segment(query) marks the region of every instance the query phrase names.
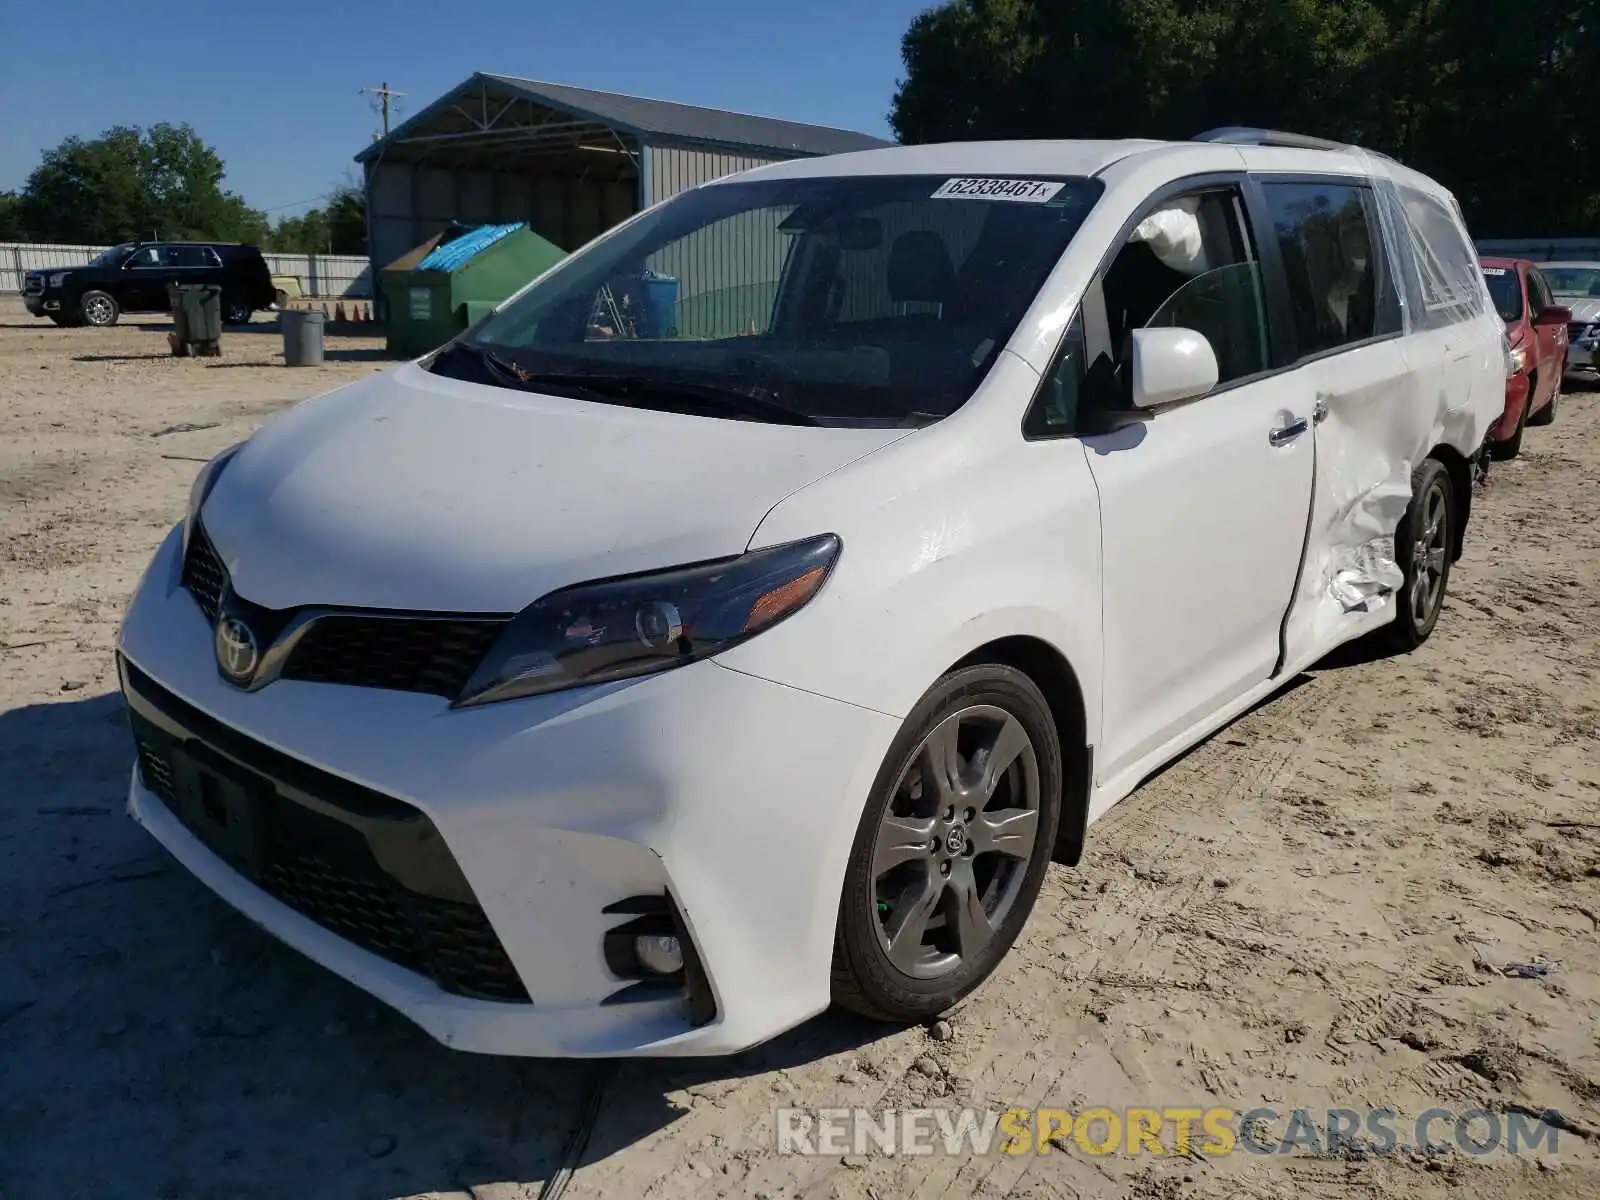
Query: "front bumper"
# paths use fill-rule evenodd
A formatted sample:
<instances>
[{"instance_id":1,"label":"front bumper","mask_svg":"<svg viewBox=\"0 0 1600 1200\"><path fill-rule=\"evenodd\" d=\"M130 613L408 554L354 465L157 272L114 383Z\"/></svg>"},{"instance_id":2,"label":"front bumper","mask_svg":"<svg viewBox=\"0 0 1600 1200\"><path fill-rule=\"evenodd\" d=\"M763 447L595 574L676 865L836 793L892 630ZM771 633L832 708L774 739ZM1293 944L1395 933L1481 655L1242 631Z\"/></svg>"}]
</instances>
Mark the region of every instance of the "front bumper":
<instances>
[{"instance_id":1,"label":"front bumper","mask_svg":"<svg viewBox=\"0 0 1600 1200\"><path fill-rule=\"evenodd\" d=\"M32 315L38 317L61 312L62 306L58 297L51 297L38 293L23 293L24 308Z\"/></svg>"},{"instance_id":2,"label":"front bumper","mask_svg":"<svg viewBox=\"0 0 1600 1200\"><path fill-rule=\"evenodd\" d=\"M435 696L284 680L251 694L234 689L216 672L210 625L179 581L180 535L174 530L153 560L123 624L118 650L142 675L196 713L277 756L402 802L427 817L525 988L527 1002L474 998L446 991L432 978L346 940L267 891L198 839L135 771L129 800L131 814L204 882L268 931L400 1011L447 1045L485 1053L562 1056L725 1054L762 1041L826 1008L837 901L861 808L899 723L886 716L702 662L652 678L458 711ZM714 995L716 1016L696 1026L677 994L620 995L629 985L606 965L604 934L627 919L601 910L631 897L666 893L675 901Z\"/></svg>"}]
</instances>

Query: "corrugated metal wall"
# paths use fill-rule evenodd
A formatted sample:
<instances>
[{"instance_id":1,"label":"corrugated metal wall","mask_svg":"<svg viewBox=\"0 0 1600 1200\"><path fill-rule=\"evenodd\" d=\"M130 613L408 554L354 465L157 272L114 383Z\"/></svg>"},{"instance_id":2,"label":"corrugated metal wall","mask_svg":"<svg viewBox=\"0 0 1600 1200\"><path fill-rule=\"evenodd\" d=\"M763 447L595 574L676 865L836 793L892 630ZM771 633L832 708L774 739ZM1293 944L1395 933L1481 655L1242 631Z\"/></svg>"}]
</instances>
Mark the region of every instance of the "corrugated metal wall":
<instances>
[{"instance_id":1,"label":"corrugated metal wall","mask_svg":"<svg viewBox=\"0 0 1600 1200\"><path fill-rule=\"evenodd\" d=\"M647 185L646 204L653 204L708 181L730 174L783 160L775 157L764 157L751 152L741 152L651 143L643 148L643 169Z\"/></svg>"},{"instance_id":2,"label":"corrugated metal wall","mask_svg":"<svg viewBox=\"0 0 1600 1200\"><path fill-rule=\"evenodd\" d=\"M406 163L380 163L368 171L369 227L373 261L380 269L457 220L469 224L527 222L534 231L566 250L573 250L633 214L637 205L637 187L634 181L611 182L534 174L421 167Z\"/></svg>"},{"instance_id":3,"label":"corrugated metal wall","mask_svg":"<svg viewBox=\"0 0 1600 1200\"><path fill-rule=\"evenodd\" d=\"M774 209L747 213L719 223L663 249L648 262L649 269L681 280L676 322L680 336L709 338L726 337L767 328L790 240L776 230L787 211ZM781 160L752 153L650 143L643 148L644 202L654 204L709 181Z\"/></svg>"},{"instance_id":4,"label":"corrugated metal wall","mask_svg":"<svg viewBox=\"0 0 1600 1200\"><path fill-rule=\"evenodd\" d=\"M402 162L367 164L371 261L380 269L457 220L469 224L527 221L533 230L567 251L572 251L633 214L641 202L652 204L710 180L782 159L745 152L676 145L650 145L640 147L642 186L636 181L608 182L538 174L535 170L500 171L433 168ZM773 233L782 214L752 214L676 246L653 266L662 273L681 276L687 288L679 299L693 336L713 336L746 328L753 317L764 325L762 302L769 311L787 242Z\"/></svg>"}]
</instances>

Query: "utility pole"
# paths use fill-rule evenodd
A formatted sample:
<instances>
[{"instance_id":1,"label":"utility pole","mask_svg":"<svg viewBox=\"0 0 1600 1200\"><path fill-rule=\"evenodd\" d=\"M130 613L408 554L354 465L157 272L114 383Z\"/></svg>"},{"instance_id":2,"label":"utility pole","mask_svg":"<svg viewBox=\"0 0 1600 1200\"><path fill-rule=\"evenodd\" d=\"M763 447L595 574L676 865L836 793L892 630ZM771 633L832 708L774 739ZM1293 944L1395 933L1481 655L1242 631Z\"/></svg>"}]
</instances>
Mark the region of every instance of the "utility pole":
<instances>
[{"instance_id":1,"label":"utility pole","mask_svg":"<svg viewBox=\"0 0 1600 1200\"><path fill-rule=\"evenodd\" d=\"M382 136L387 137L390 131L391 100L405 96L406 93L390 89L386 81L376 87L368 86L359 90L363 93L370 94L375 97L375 105L381 113L383 129Z\"/></svg>"}]
</instances>

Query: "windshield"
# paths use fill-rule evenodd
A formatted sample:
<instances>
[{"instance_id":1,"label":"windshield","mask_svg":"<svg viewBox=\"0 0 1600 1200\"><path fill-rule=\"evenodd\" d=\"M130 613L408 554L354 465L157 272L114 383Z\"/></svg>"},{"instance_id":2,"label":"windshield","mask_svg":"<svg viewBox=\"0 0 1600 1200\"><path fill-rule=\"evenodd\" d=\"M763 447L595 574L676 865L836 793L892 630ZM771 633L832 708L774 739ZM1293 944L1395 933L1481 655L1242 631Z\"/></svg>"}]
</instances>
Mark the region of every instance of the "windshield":
<instances>
[{"instance_id":1,"label":"windshield","mask_svg":"<svg viewBox=\"0 0 1600 1200\"><path fill-rule=\"evenodd\" d=\"M1542 274L1556 295L1566 297L1600 298L1600 265L1580 267L1541 267Z\"/></svg>"},{"instance_id":2,"label":"windshield","mask_svg":"<svg viewBox=\"0 0 1600 1200\"><path fill-rule=\"evenodd\" d=\"M1089 179L978 180L923 176L851 176L716 184L684 193L572 256L541 283L478 325L436 358L430 370L483 383L559 390L609 402L700 410L714 398L722 416L841 425L923 424L954 412L975 390L1102 189Z\"/></svg>"},{"instance_id":3,"label":"windshield","mask_svg":"<svg viewBox=\"0 0 1600 1200\"><path fill-rule=\"evenodd\" d=\"M1502 320L1508 323L1518 321L1523 317L1523 303L1522 290L1515 270L1503 267L1483 267L1483 274L1496 309Z\"/></svg>"},{"instance_id":4,"label":"windshield","mask_svg":"<svg viewBox=\"0 0 1600 1200\"><path fill-rule=\"evenodd\" d=\"M104 251L89 262L90 266L114 265L120 262L133 248L133 244L119 244Z\"/></svg>"}]
</instances>

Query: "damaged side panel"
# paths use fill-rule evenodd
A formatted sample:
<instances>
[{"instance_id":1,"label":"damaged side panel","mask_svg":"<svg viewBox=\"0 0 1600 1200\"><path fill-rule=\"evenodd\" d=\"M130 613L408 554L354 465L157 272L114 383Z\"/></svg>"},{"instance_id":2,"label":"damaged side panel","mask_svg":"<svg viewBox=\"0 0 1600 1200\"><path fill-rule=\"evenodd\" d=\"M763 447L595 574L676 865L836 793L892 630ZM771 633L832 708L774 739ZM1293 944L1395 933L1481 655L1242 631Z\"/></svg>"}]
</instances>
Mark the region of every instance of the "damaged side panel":
<instances>
[{"instance_id":1,"label":"damaged side panel","mask_svg":"<svg viewBox=\"0 0 1600 1200\"><path fill-rule=\"evenodd\" d=\"M1394 536L1410 502L1412 471L1441 445L1472 461L1503 405L1504 363L1499 359L1499 324L1485 298L1475 256L1445 193L1387 160L1361 155L1371 180L1366 213L1381 250L1369 280L1386 337L1310 359L1301 366L1315 392L1313 497L1299 579L1284 624L1281 671L1301 669L1335 647L1392 619L1405 572ZM1456 510L1464 513L1469 497L1461 497ZM1394 306L1386 321L1382 314L1385 302Z\"/></svg>"}]
</instances>

